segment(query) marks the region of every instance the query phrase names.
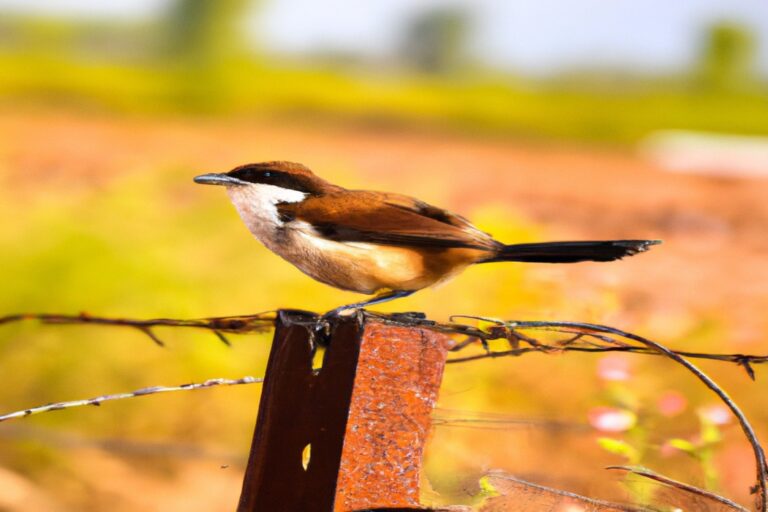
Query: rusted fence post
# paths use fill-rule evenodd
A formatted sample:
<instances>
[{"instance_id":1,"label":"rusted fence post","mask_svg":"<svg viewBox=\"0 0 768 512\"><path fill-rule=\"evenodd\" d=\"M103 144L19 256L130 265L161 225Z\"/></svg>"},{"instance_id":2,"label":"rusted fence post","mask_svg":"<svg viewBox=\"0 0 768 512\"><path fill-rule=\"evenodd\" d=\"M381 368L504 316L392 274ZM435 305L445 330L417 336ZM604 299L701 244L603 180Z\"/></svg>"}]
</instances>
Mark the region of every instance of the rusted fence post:
<instances>
[{"instance_id":1,"label":"rusted fence post","mask_svg":"<svg viewBox=\"0 0 768 512\"><path fill-rule=\"evenodd\" d=\"M423 450L430 428L432 408L436 400L450 340L447 336L424 329L391 326L363 316L340 318L332 327L329 345L320 372L313 372L308 329L296 323L308 321L307 313L281 310L278 318L238 511L325 512L404 508L419 509L419 479Z\"/></svg>"}]
</instances>

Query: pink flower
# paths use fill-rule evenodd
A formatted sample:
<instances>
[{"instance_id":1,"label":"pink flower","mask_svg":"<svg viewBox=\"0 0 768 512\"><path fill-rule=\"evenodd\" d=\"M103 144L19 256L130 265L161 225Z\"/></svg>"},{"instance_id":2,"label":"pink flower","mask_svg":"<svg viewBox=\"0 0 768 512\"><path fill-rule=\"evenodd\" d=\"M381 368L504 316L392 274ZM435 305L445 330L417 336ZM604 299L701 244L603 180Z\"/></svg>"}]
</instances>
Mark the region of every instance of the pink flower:
<instances>
[{"instance_id":1,"label":"pink flower","mask_svg":"<svg viewBox=\"0 0 768 512\"><path fill-rule=\"evenodd\" d=\"M588 419L590 424L596 429L605 432L622 432L630 429L636 424L637 418L633 412L624 409L602 406L591 408L588 414Z\"/></svg>"},{"instance_id":2,"label":"pink flower","mask_svg":"<svg viewBox=\"0 0 768 512\"><path fill-rule=\"evenodd\" d=\"M580 505L571 503L565 503L567 504L563 504L560 508L559 507L557 512L586 512L586 509Z\"/></svg>"},{"instance_id":3,"label":"pink flower","mask_svg":"<svg viewBox=\"0 0 768 512\"><path fill-rule=\"evenodd\" d=\"M660 453L663 457L667 458L677 454L681 451L679 449L674 447L669 441L665 441L660 448Z\"/></svg>"},{"instance_id":4,"label":"pink flower","mask_svg":"<svg viewBox=\"0 0 768 512\"><path fill-rule=\"evenodd\" d=\"M597 372L599 378L608 381L627 381L630 377L630 362L623 354L610 354L603 357L598 361Z\"/></svg>"},{"instance_id":5,"label":"pink flower","mask_svg":"<svg viewBox=\"0 0 768 512\"><path fill-rule=\"evenodd\" d=\"M657 403L658 410L663 415L667 417L672 417L682 412L687 406L688 402L685 396L679 392L672 390L663 393Z\"/></svg>"},{"instance_id":6,"label":"pink flower","mask_svg":"<svg viewBox=\"0 0 768 512\"><path fill-rule=\"evenodd\" d=\"M698 412L701 418L715 425L724 425L729 424L732 418L731 412L725 405L717 404L716 405L706 406L699 409Z\"/></svg>"}]
</instances>

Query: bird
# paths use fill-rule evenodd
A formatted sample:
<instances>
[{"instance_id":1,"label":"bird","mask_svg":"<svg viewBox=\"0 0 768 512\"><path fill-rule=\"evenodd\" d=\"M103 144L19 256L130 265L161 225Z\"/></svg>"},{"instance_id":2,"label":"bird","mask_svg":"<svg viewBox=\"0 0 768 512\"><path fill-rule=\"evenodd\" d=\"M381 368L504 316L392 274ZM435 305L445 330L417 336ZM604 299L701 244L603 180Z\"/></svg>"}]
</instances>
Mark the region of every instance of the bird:
<instances>
[{"instance_id":1,"label":"bird","mask_svg":"<svg viewBox=\"0 0 768 512\"><path fill-rule=\"evenodd\" d=\"M661 240L602 240L504 244L477 228L466 218L413 197L396 193L347 189L324 180L302 164L285 161L270 161L239 166L225 173L208 173L194 177L194 183L223 186L239 215L249 230L262 244L312 278L335 288L370 295L369 299L341 306L327 313L324 317L408 296L422 289L444 282L472 265L497 262L572 263L587 261L609 262L646 251Z\"/></svg>"}]
</instances>

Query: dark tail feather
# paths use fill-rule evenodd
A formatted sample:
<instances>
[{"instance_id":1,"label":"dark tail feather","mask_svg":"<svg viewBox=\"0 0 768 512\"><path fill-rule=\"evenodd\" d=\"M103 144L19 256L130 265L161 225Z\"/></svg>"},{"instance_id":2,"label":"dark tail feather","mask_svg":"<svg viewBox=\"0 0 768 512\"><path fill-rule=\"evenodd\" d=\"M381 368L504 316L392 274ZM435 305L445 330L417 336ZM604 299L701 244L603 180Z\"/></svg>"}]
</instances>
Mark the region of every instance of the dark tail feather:
<instances>
[{"instance_id":1,"label":"dark tail feather","mask_svg":"<svg viewBox=\"0 0 768 512\"><path fill-rule=\"evenodd\" d=\"M585 261L611 261L634 255L648 250L651 245L661 244L660 240L616 240L612 241L578 241L520 244L505 245L497 255L483 262L493 262L510 261L519 262L562 263L571 263Z\"/></svg>"}]
</instances>

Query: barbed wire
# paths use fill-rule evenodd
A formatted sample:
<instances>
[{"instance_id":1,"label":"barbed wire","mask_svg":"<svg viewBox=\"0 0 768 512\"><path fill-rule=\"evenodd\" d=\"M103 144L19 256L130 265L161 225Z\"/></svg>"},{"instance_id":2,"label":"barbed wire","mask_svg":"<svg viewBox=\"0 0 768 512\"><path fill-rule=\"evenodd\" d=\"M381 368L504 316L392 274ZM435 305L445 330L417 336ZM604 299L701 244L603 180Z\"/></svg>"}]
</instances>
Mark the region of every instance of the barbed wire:
<instances>
[{"instance_id":1,"label":"barbed wire","mask_svg":"<svg viewBox=\"0 0 768 512\"><path fill-rule=\"evenodd\" d=\"M43 413L85 406L100 406L103 402L134 398L156 394L204 389L220 386L232 386L259 383L263 382L263 378L247 376L238 379L216 378L197 383L189 383L176 386L155 386L142 388L131 392L101 395L96 397L86 399L57 402L0 415L0 423L6 421Z\"/></svg>"},{"instance_id":2,"label":"barbed wire","mask_svg":"<svg viewBox=\"0 0 768 512\"><path fill-rule=\"evenodd\" d=\"M96 324L128 327L136 329L147 336L155 343L160 346L166 345L154 332L155 327L179 327L209 330L223 343L230 347L231 343L224 333L237 334L243 334L257 332L266 332L273 328L276 316L276 312L268 312L238 316L212 317L197 319L171 319L167 318L147 319L136 319L114 318L95 316L83 312L77 315L42 313L29 313L17 314L0 317L0 325L27 320L37 320L45 324Z\"/></svg>"},{"instance_id":3,"label":"barbed wire","mask_svg":"<svg viewBox=\"0 0 768 512\"><path fill-rule=\"evenodd\" d=\"M719 385L685 358L711 360L736 364L744 369L751 379L756 379L753 365L768 362L768 355L720 354L671 350L660 344L640 336L608 326L578 322L546 321L507 321L479 316L457 315L450 317L448 322L429 321L422 313L383 314L357 310L358 322L373 319L386 324L415 328L423 328L451 335L459 335L466 338L451 348L452 353L458 352L479 341L484 349L482 354L448 358L448 363L462 363L481 359L519 356L532 352L553 353L571 351L598 353L603 352L628 352L667 357L684 367L720 398L736 417L753 450L756 464L756 509L762 512L768 512L768 470L764 451L751 425L741 410ZM232 345L223 333L242 334L267 331L274 326L279 312L266 312L258 314L185 320L164 318L144 320L98 317L83 313L76 315L44 314L37 313L12 315L0 318L0 324L36 319L46 324L93 324L125 326L137 329L161 346L165 345L152 329L159 327L182 327L209 330L223 343ZM99 405L102 401L119 399L169 391L179 391L219 385L233 385L242 382L213 379L204 383L164 388L160 387L145 388L132 393L102 396L87 400L57 403L0 416L0 420L84 405ZM313 313L290 310L281 310L287 313L300 313L292 323L306 326L310 333L309 339L314 339L321 317ZM509 344L509 351L490 351L489 341L504 340ZM528 332L554 333L564 336L548 343ZM457 319L469 320L476 324L457 322Z\"/></svg>"},{"instance_id":4,"label":"barbed wire","mask_svg":"<svg viewBox=\"0 0 768 512\"><path fill-rule=\"evenodd\" d=\"M649 346L628 343L624 340L637 341L631 333L602 325L576 322L548 321L507 321L486 317L466 315L452 315L449 322L435 322L418 315L401 314L387 315L365 311L365 316L393 325L427 328L448 334L465 336L465 340L452 348L451 352L459 352L479 339L486 351L480 354L449 358L448 363L460 363L483 359L520 356L532 352L554 353L571 351L592 353L609 352L624 352L660 356L659 351ZM756 375L752 365L768 362L768 355L753 355L738 353L711 353L690 351L670 350L675 355L695 359L703 359L736 364L742 368L751 379L755 380ZM547 343L524 332L534 331L564 334L563 338ZM495 340L507 340L511 349L500 351L492 351L488 349L488 342ZM475 321L478 325L455 322L456 318Z\"/></svg>"},{"instance_id":5,"label":"barbed wire","mask_svg":"<svg viewBox=\"0 0 768 512\"><path fill-rule=\"evenodd\" d=\"M532 352L626 352L659 356L659 352L651 348L624 343L619 339L630 333L611 328L611 332L600 332L601 325L571 322L529 321L507 321L491 318L467 315L452 315L449 322L439 322L427 319L421 314L406 313L384 314L365 311L364 316L394 325L425 328L448 334L465 336L465 341L454 346L451 352L458 352L479 340L486 350L481 354L450 358L447 363L462 363L481 359L519 356ZM82 313L74 315L43 313L25 313L0 317L0 325L27 320L37 320L45 324L69 325L74 324L92 324L130 327L138 330L160 346L165 346L164 341L154 332L157 327L178 327L208 330L229 347L232 343L224 334L243 334L267 332L273 328L278 313L274 310L255 314L191 319L173 319L169 318L143 319L109 318ZM753 355L738 353L714 353L672 350L676 354L687 358L711 360L735 364L743 368L748 376L754 380L756 375L752 365L768 363L768 355ZM569 336L549 344L525 334L526 330L555 332ZM510 349L502 351L487 350L487 342L502 339L510 343ZM486 324L481 326L455 322L456 319L465 319Z\"/></svg>"},{"instance_id":6,"label":"barbed wire","mask_svg":"<svg viewBox=\"0 0 768 512\"><path fill-rule=\"evenodd\" d=\"M729 499L707 490L675 480L640 466L609 466L604 469L622 471L650 480L654 481L682 492L695 495L705 499L718 505L739 512L748 512L747 509Z\"/></svg>"}]
</instances>

